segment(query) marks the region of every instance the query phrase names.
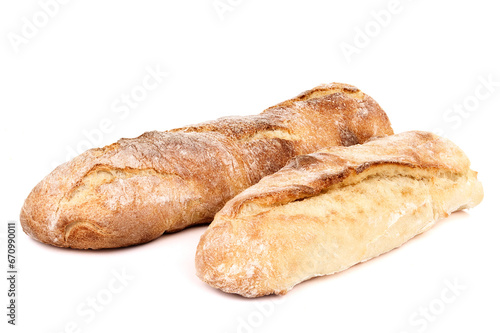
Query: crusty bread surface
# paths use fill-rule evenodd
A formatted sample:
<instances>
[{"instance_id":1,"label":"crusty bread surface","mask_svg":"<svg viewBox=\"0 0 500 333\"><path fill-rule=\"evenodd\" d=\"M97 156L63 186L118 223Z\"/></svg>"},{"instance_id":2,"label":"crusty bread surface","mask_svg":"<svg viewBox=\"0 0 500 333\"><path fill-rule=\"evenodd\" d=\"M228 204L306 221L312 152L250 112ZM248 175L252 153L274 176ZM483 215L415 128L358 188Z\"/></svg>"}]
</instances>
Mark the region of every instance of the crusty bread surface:
<instances>
[{"instance_id":1,"label":"crusty bread surface","mask_svg":"<svg viewBox=\"0 0 500 333\"><path fill-rule=\"evenodd\" d=\"M89 150L70 161L59 166L39 183L28 196L22 208L20 218L23 230L34 239L56 246L86 249L115 248L148 242L167 232L173 232L192 225L211 221L216 212L231 198L263 177L280 169L293 156L310 153L324 147L339 145L347 146L364 142L374 137L392 134L390 123L385 113L375 101L355 87L345 84L332 83L315 88L268 109L256 116L230 117L165 132L148 132L137 138L120 140L109 146Z\"/></svg>"},{"instance_id":2,"label":"crusty bread surface","mask_svg":"<svg viewBox=\"0 0 500 333\"><path fill-rule=\"evenodd\" d=\"M448 140L427 132L408 132L373 140L364 144L347 147L331 147L312 154L295 157L281 170L267 177L230 200L218 214L201 238L196 253L196 270L199 277L210 285L223 291L253 297L271 294L285 294L296 284L313 277L335 273L398 247L416 235L430 228L438 220L458 210L474 207L482 200L483 191L476 172L470 170L470 163L464 152Z\"/></svg>"}]
</instances>

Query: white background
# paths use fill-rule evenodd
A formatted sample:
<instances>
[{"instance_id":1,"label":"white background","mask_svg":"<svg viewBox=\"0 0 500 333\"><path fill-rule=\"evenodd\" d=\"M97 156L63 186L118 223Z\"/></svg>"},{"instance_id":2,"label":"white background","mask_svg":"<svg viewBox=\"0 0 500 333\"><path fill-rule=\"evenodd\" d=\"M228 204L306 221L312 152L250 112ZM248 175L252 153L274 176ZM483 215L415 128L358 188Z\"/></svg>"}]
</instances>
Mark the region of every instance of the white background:
<instances>
[{"instance_id":1,"label":"white background","mask_svg":"<svg viewBox=\"0 0 500 333\"><path fill-rule=\"evenodd\" d=\"M250 300L222 293L204 284L194 274L194 253L204 225L166 236L145 245L118 250L80 251L54 248L32 240L18 227L18 326L12 327L6 323L7 285L4 277L0 285L2 326L13 332L325 332L499 332L500 299L498 189L498 130L500 98L499 41L500 22L494 0L457 1L401 0L395 11L389 1L304 1L222 0L230 9L219 15L212 0L178 1L118 1L74 0L60 6L46 22L39 1L2 1L0 8L0 89L1 195L0 200L2 277L7 269L5 236L7 221L17 221L24 198L40 180L67 157L69 151L89 146L84 132L93 133L94 145L103 146L123 137L135 137L148 130L164 130L228 115L251 115L321 83L336 81L354 84L377 100L388 114L396 132L417 129L443 132L466 151L485 188L485 199L475 210L454 214L399 249L333 276L314 279L299 285L285 296ZM135 108L115 113L122 94L128 94L142 84L148 68L170 73ZM109 300L105 297L117 271L134 277ZM108 303L93 315L89 314L88 299L98 296ZM394 11L380 26L372 12ZM423 320L417 311L431 307L431 319ZM358 52L347 57L341 49L349 44ZM447 284L457 283L466 289L450 293ZM26 25L35 20L40 27L30 33ZM105 134L99 127L103 120L108 121ZM363 38L359 32L368 29L370 36ZM488 86L481 82L488 79L498 83ZM454 298L444 304L442 294Z\"/></svg>"}]
</instances>

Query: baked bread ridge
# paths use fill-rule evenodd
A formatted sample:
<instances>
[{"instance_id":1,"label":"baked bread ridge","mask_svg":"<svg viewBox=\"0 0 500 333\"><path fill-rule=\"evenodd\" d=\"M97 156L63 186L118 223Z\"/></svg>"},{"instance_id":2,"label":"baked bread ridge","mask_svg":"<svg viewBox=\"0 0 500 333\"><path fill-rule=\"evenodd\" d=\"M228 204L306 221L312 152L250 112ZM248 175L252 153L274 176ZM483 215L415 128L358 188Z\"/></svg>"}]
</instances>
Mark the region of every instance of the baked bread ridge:
<instances>
[{"instance_id":1,"label":"baked bread ridge","mask_svg":"<svg viewBox=\"0 0 500 333\"><path fill-rule=\"evenodd\" d=\"M475 207L483 198L483 190L475 171L470 170L470 163L464 152L450 141L430 133L413 131L377 139L361 145L346 147L331 147L312 154L294 157L285 167L234 197L217 214L198 244L195 261L198 278L225 292L239 294L246 297L256 297L271 294L285 294L297 284L312 277L336 273L398 247L413 237L427 230L438 220L458 210Z\"/></svg>"},{"instance_id":2,"label":"baked bread ridge","mask_svg":"<svg viewBox=\"0 0 500 333\"><path fill-rule=\"evenodd\" d=\"M38 184L27 197L20 214L21 225L26 233L39 241L56 246L86 249L114 248L143 243L154 239L166 232L173 232L195 224L209 222L228 200L263 177L280 169L293 156L311 152L330 145L349 145L368 140L373 137L393 134L390 123L385 113L375 101L354 87L346 84L333 83L320 86L268 109L259 115L242 117L230 117L164 132L152 131L132 139L124 139L103 148L90 149L72 160L58 167Z\"/></svg>"}]
</instances>

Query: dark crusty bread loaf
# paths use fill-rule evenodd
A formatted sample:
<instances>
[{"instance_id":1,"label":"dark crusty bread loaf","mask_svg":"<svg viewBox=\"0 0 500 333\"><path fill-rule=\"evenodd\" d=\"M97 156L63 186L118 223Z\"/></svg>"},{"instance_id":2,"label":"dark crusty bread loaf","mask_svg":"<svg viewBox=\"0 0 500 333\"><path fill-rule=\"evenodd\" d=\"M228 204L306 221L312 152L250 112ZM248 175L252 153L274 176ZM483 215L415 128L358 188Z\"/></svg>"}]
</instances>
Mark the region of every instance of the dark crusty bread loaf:
<instances>
[{"instance_id":1,"label":"dark crusty bread loaf","mask_svg":"<svg viewBox=\"0 0 500 333\"><path fill-rule=\"evenodd\" d=\"M392 134L390 123L385 113L374 100L353 86L334 83L318 87L266 110L258 115L243 117L230 117L165 132L148 132L135 139L124 139L103 148L89 150L57 168L40 182L27 197L21 212L21 224L26 233L39 241L61 247L92 249L121 247L151 241L164 233L182 229L190 225L211 221L216 212L230 199L265 176L279 170L293 156L310 153L326 146L349 145L365 142L373 137Z\"/></svg>"},{"instance_id":2,"label":"dark crusty bread loaf","mask_svg":"<svg viewBox=\"0 0 500 333\"><path fill-rule=\"evenodd\" d=\"M435 221L455 211L473 207L481 201L483 196L482 187L465 154L450 141L425 132L408 132L349 147L330 147L313 154L294 157L283 169L267 177L230 200L218 214L201 238L196 255L197 275L207 283L226 292L240 294L247 297L255 297L270 294L284 294L298 283L316 276L332 274L391 250L434 225Z\"/></svg>"}]
</instances>

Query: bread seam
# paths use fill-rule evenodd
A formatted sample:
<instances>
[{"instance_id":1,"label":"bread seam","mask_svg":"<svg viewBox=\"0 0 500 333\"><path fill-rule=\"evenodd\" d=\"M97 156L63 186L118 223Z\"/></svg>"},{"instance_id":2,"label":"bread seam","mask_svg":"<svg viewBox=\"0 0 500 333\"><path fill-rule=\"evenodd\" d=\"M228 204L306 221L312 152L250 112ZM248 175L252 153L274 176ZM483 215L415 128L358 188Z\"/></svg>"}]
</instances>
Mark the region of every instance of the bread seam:
<instances>
[{"instance_id":1,"label":"bread seam","mask_svg":"<svg viewBox=\"0 0 500 333\"><path fill-rule=\"evenodd\" d=\"M367 170L387 165L396 164L403 167L417 169L417 167L413 165L396 163L378 163L358 173L358 168L354 167L349 167L341 172L341 176L335 179L343 178L341 180L319 190L315 189L314 186L302 186L301 188L307 187L313 190L309 193L301 193L304 195L290 201L274 202L268 205L263 200L268 196L272 196L274 192L268 193L263 193L264 196L251 197L240 203L238 209L235 209L231 215L233 217L239 214L245 215L250 214L254 214L254 210L249 213L245 213L246 206L251 205L257 206L264 211L272 209L276 207L285 205L300 201L304 201L308 199L327 194L328 192L342 188L356 185L371 178L382 177L386 179L396 177L405 177L418 180L426 179L428 180L436 178L446 178L450 180L456 180L465 175L462 173L455 173L451 171L445 171L434 168L423 168L417 172L428 173L432 171L436 171L438 175L430 176L418 176L408 175L401 173L394 175L388 176L383 173L378 173L366 174ZM348 177L351 176L356 177L354 181L345 182ZM319 178L316 182L321 182ZM332 174L330 176L334 176L337 174Z\"/></svg>"},{"instance_id":2,"label":"bread seam","mask_svg":"<svg viewBox=\"0 0 500 333\"><path fill-rule=\"evenodd\" d=\"M166 177L170 176L177 177L185 181L183 177L178 174L170 172L161 172L153 168L141 168L141 169L126 167L128 168L115 168L108 165L100 164L90 170L82 177L80 181L73 186L68 192L66 197L67 201L71 201L76 192L83 186L88 186L85 182L89 180L89 178L95 177L99 172L107 172L111 174L113 178L109 180L106 180L97 184L92 184L88 187L91 189L94 189L104 184L111 183L117 180L122 179L127 179L136 176L154 175L155 176Z\"/></svg>"}]
</instances>

